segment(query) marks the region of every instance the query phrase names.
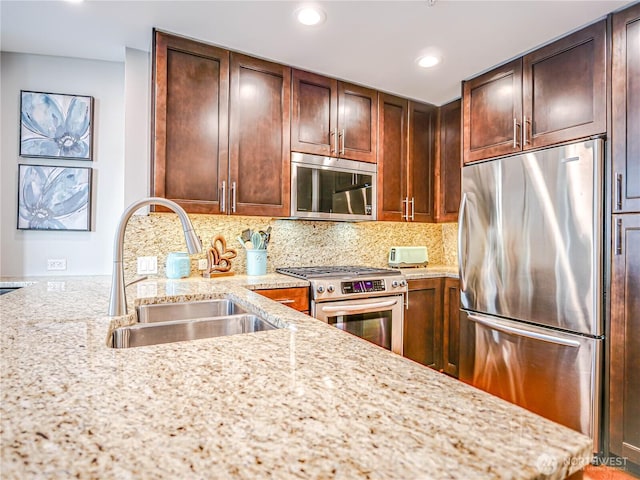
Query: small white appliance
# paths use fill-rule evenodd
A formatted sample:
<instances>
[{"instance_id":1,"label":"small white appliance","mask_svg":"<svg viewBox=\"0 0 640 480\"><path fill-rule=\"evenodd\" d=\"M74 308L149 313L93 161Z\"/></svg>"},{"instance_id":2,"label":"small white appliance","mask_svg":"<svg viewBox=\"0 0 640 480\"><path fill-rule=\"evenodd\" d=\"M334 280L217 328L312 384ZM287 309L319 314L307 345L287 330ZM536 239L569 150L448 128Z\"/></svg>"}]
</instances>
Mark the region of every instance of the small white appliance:
<instances>
[{"instance_id":1,"label":"small white appliance","mask_svg":"<svg viewBox=\"0 0 640 480\"><path fill-rule=\"evenodd\" d=\"M426 246L393 246L390 250L388 263L390 267L396 268L415 267L425 267L428 263L428 254Z\"/></svg>"}]
</instances>

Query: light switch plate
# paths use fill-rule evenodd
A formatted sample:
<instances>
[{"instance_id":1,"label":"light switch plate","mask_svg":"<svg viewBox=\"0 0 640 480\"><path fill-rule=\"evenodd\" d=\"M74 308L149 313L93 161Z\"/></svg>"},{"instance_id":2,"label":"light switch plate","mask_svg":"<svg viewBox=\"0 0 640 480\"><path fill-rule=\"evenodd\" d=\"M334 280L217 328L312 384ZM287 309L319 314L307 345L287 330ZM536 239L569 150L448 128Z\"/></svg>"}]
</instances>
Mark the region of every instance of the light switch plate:
<instances>
[{"instance_id":1,"label":"light switch plate","mask_svg":"<svg viewBox=\"0 0 640 480\"><path fill-rule=\"evenodd\" d=\"M198 270L206 270L208 266L208 264L207 259L199 259L198 262Z\"/></svg>"},{"instance_id":2,"label":"light switch plate","mask_svg":"<svg viewBox=\"0 0 640 480\"><path fill-rule=\"evenodd\" d=\"M157 256L149 256L145 257L137 257L137 274L140 275L157 274Z\"/></svg>"},{"instance_id":3,"label":"light switch plate","mask_svg":"<svg viewBox=\"0 0 640 480\"><path fill-rule=\"evenodd\" d=\"M62 271L66 270L67 266L66 263L66 259L62 258L58 259L48 259L47 262L47 270L50 271Z\"/></svg>"}]
</instances>

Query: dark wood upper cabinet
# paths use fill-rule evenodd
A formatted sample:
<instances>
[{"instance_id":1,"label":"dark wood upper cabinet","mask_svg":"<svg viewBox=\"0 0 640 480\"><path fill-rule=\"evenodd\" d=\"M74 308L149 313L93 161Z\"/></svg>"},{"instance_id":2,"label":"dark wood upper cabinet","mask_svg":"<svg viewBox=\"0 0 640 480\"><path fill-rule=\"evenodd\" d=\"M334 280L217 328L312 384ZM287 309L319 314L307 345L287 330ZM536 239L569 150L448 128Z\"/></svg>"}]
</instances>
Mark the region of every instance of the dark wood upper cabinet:
<instances>
[{"instance_id":1,"label":"dark wood upper cabinet","mask_svg":"<svg viewBox=\"0 0 640 480\"><path fill-rule=\"evenodd\" d=\"M338 144L340 149L337 155L341 158L345 158L373 163L377 162L376 150L377 146L377 102L378 92L375 90L338 81Z\"/></svg>"},{"instance_id":2,"label":"dark wood upper cabinet","mask_svg":"<svg viewBox=\"0 0 640 480\"><path fill-rule=\"evenodd\" d=\"M293 109L291 133L291 150L307 153L376 163L377 133L377 91L308 72L293 69Z\"/></svg>"},{"instance_id":3,"label":"dark wood upper cabinet","mask_svg":"<svg viewBox=\"0 0 640 480\"><path fill-rule=\"evenodd\" d=\"M599 134L606 133L606 22L603 20L565 37L498 68L465 82L463 88L464 139L463 144L464 163L546 146Z\"/></svg>"},{"instance_id":4,"label":"dark wood upper cabinet","mask_svg":"<svg viewBox=\"0 0 640 480\"><path fill-rule=\"evenodd\" d=\"M606 132L606 22L603 20L528 54L523 57L523 149L535 148Z\"/></svg>"},{"instance_id":5,"label":"dark wood upper cabinet","mask_svg":"<svg viewBox=\"0 0 640 480\"><path fill-rule=\"evenodd\" d=\"M380 92L379 97L379 121L378 132L379 136L378 157L378 182L377 189L378 221L402 221L406 212L403 199L407 198L408 182L407 178L408 170L407 142L408 132L408 100Z\"/></svg>"},{"instance_id":6,"label":"dark wood upper cabinet","mask_svg":"<svg viewBox=\"0 0 640 480\"><path fill-rule=\"evenodd\" d=\"M611 280L610 374L609 403L610 412L609 429L610 434L609 449L613 453L640 465L640 298L640 232L640 215L636 214L613 215L613 229L614 235Z\"/></svg>"},{"instance_id":7,"label":"dark wood upper cabinet","mask_svg":"<svg viewBox=\"0 0 640 480\"><path fill-rule=\"evenodd\" d=\"M611 138L612 144L613 180L614 184L612 190L614 195L612 207L614 212L640 212L640 3L613 15L612 84L612 119Z\"/></svg>"},{"instance_id":8,"label":"dark wood upper cabinet","mask_svg":"<svg viewBox=\"0 0 640 480\"><path fill-rule=\"evenodd\" d=\"M438 111L436 106L410 101L409 106L408 179L409 183L408 194L408 216L411 221L424 222L434 222L434 196L436 153L436 142Z\"/></svg>"},{"instance_id":9,"label":"dark wood upper cabinet","mask_svg":"<svg viewBox=\"0 0 640 480\"><path fill-rule=\"evenodd\" d=\"M436 141L438 109L433 105L414 102L388 94L379 93L379 120L378 199L378 220L430 222L434 220L434 181L436 158Z\"/></svg>"},{"instance_id":10,"label":"dark wood upper cabinet","mask_svg":"<svg viewBox=\"0 0 640 480\"><path fill-rule=\"evenodd\" d=\"M436 191L435 200L436 222L457 222L461 193L461 171L462 161L461 144L462 122L462 110L461 99L440 106L439 129L439 137L435 179L436 179Z\"/></svg>"},{"instance_id":11,"label":"dark wood upper cabinet","mask_svg":"<svg viewBox=\"0 0 640 480\"><path fill-rule=\"evenodd\" d=\"M212 213L219 211L220 195L218 185L221 177L226 178L228 158L228 102L229 52L219 48L155 31L153 66L153 97L152 128L153 134L151 195L174 199L191 213Z\"/></svg>"},{"instance_id":12,"label":"dark wood upper cabinet","mask_svg":"<svg viewBox=\"0 0 640 480\"><path fill-rule=\"evenodd\" d=\"M291 68L239 54L232 53L230 72L230 146L229 173L230 213L252 215L289 216L290 195L290 98Z\"/></svg>"},{"instance_id":13,"label":"dark wood upper cabinet","mask_svg":"<svg viewBox=\"0 0 640 480\"><path fill-rule=\"evenodd\" d=\"M210 45L155 31L153 63L153 121L152 194L177 201L188 213L215 213L275 216L287 216L289 212L291 71L289 67L230 52Z\"/></svg>"},{"instance_id":14,"label":"dark wood upper cabinet","mask_svg":"<svg viewBox=\"0 0 640 480\"><path fill-rule=\"evenodd\" d=\"M336 156L338 138L335 135L337 128L338 91L337 86L337 80L312 73L293 69L293 77L292 86L293 100L291 138L291 150L326 156Z\"/></svg>"},{"instance_id":15,"label":"dark wood upper cabinet","mask_svg":"<svg viewBox=\"0 0 640 480\"><path fill-rule=\"evenodd\" d=\"M464 162L466 163L496 156L510 154L521 150L520 135L522 112L522 59L516 60L463 83L464 146Z\"/></svg>"}]
</instances>

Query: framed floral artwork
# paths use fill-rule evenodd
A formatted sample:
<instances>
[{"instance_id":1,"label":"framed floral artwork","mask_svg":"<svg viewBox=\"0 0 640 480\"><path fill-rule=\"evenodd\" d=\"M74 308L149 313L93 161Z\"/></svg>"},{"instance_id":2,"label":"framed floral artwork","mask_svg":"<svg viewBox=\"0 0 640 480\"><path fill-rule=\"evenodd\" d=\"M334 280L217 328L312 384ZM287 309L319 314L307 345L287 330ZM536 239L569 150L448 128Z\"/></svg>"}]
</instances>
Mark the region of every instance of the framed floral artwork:
<instances>
[{"instance_id":1,"label":"framed floral artwork","mask_svg":"<svg viewBox=\"0 0 640 480\"><path fill-rule=\"evenodd\" d=\"M81 167L65 167L19 164L18 215L18 229L29 230L61 230L90 231L91 222L91 168Z\"/></svg>"},{"instance_id":2,"label":"framed floral artwork","mask_svg":"<svg viewBox=\"0 0 640 480\"><path fill-rule=\"evenodd\" d=\"M19 155L25 157L39 157L82 160L92 160L92 152L93 97L28 91L21 91L20 114L20 138Z\"/></svg>"}]
</instances>

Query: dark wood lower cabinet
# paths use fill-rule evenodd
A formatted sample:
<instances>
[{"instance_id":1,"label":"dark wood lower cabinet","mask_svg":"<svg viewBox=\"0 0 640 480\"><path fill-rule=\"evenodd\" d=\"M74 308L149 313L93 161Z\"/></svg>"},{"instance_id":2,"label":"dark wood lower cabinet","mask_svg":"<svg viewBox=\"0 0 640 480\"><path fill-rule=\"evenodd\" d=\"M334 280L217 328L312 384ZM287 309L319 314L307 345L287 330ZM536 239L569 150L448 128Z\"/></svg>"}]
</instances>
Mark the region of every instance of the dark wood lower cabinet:
<instances>
[{"instance_id":1,"label":"dark wood lower cabinet","mask_svg":"<svg viewBox=\"0 0 640 480\"><path fill-rule=\"evenodd\" d=\"M405 312L403 340L404 356L429 367L436 369L457 378L458 374L459 342L459 280L452 278L430 278L409 281L408 308Z\"/></svg>"},{"instance_id":2,"label":"dark wood lower cabinet","mask_svg":"<svg viewBox=\"0 0 640 480\"><path fill-rule=\"evenodd\" d=\"M613 216L613 250L611 280L611 286L610 375L610 394L609 398L610 418L610 451L616 455L627 458L640 466L640 214Z\"/></svg>"},{"instance_id":3,"label":"dark wood lower cabinet","mask_svg":"<svg viewBox=\"0 0 640 480\"><path fill-rule=\"evenodd\" d=\"M260 289L254 291L257 293L303 313L309 314L310 309L309 302L309 287L292 287L290 288Z\"/></svg>"},{"instance_id":4,"label":"dark wood lower cabinet","mask_svg":"<svg viewBox=\"0 0 640 480\"><path fill-rule=\"evenodd\" d=\"M441 369L442 345L442 278L428 278L430 279L409 280L408 285L408 307L405 311L403 337L403 355L410 359L435 369Z\"/></svg>"},{"instance_id":5,"label":"dark wood lower cabinet","mask_svg":"<svg viewBox=\"0 0 640 480\"><path fill-rule=\"evenodd\" d=\"M460 304L460 299L459 280L452 278L444 278L443 303L442 368L444 372L454 377L458 378L459 372L458 368L459 360L459 346Z\"/></svg>"}]
</instances>

